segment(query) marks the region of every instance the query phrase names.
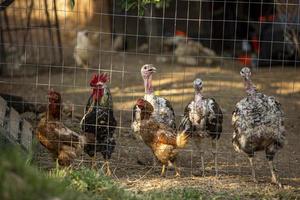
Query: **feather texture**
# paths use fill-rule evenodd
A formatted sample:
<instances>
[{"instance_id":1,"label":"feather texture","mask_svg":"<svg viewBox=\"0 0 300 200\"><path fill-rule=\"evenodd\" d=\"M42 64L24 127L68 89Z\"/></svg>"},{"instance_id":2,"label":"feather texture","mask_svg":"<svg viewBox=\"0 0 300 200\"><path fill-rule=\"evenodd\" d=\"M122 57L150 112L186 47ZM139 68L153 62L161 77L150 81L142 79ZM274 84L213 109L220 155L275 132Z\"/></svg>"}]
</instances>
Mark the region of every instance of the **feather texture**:
<instances>
[{"instance_id":1,"label":"feather texture","mask_svg":"<svg viewBox=\"0 0 300 200\"><path fill-rule=\"evenodd\" d=\"M219 138L222 131L223 114L219 106L213 98L206 98L208 99L203 99L203 102L200 107L196 107L195 101L191 101L186 107L184 113L184 117L186 117L189 121L183 119L180 125L180 130L184 130L187 125L188 122L191 133L195 136L206 137L210 137L213 139L217 139Z\"/></svg>"},{"instance_id":2,"label":"feather texture","mask_svg":"<svg viewBox=\"0 0 300 200\"><path fill-rule=\"evenodd\" d=\"M86 145L86 140L85 136L83 136L71 130L65 125L61 122L60 123L61 117L60 113L61 109L61 97L59 93L50 90L49 97L49 103L48 110L39 121L36 131L36 135L41 144L51 152L54 159L57 159L59 164L65 166L70 165L73 160L82 153L85 143Z\"/></svg>"},{"instance_id":3,"label":"feather texture","mask_svg":"<svg viewBox=\"0 0 300 200\"><path fill-rule=\"evenodd\" d=\"M160 97L155 95L154 92L152 85L152 75L156 70L157 69L150 64L145 64L147 65L142 66L141 71L142 76L144 80L145 91L144 100L145 100L150 103L154 110L153 111L151 115L153 119L157 121L159 123L161 123L173 129L174 130L176 130L175 112L170 102L166 98ZM133 131L136 135L140 135L139 134L141 123L141 111L138 107L137 105L134 105L133 109L132 122L133 120L131 127Z\"/></svg>"},{"instance_id":4,"label":"feather texture","mask_svg":"<svg viewBox=\"0 0 300 200\"><path fill-rule=\"evenodd\" d=\"M234 128L232 142L235 150L239 152L243 152L247 154L249 159L254 181L257 181L256 178L253 162L254 152L264 150L269 163L272 178L272 182L276 184L280 187L283 187L277 177L273 163L274 157L277 151L283 147L285 139L284 114L278 101L274 97L266 95L257 91L255 86L252 82L251 78L251 72L249 68L245 67L241 69L240 73L243 79L247 96L238 102L235 107L232 117L232 124Z\"/></svg>"},{"instance_id":5,"label":"feather texture","mask_svg":"<svg viewBox=\"0 0 300 200\"><path fill-rule=\"evenodd\" d=\"M258 92L253 95L245 97L241 101L237 103L232 117L232 122L234 127L233 142L234 146L237 151L243 151L248 154L252 154L256 151L263 150L269 147L273 149L273 144L277 147L271 152L275 154L275 151L283 146L285 139L285 130L283 121L284 117L279 102L276 101L274 97L263 94Z\"/></svg>"},{"instance_id":6,"label":"feather texture","mask_svg":"<svg viewBox=\"0 0 300 200\"><path fill-rule=\"evenodd\" d=\"M179 148L184 148L186 145L188 140L188 136L185 131L178 133L170 127L164 124L159 122L153 117L152 113L155 110L151 104L147 101L143 99L139 99L135 105L140 109L140 131L139 135L145 144L150 147L155 156L163 165L167 165L170 163L174 163ZM177 174L179 172L176 170ZM162 173L163 174L164 170Z\"/></svg>"},{"instance_id":7,"label":"feather texture","mask_svg":"<svg viewBox=\"0 0 300 200\"><path fill-rule=\"evenodd\" d=\"M117 125L117 122L114 116L113 109L113 103L110 91L108 87L104 85L103 90L103 95L100 99L95 99L92 94L89 99L86 108L86 112L81 121L81 127L85 134L86 135L88 144L85 147L85 152L92 157L97 152L101 153L105 159L110 159L113 152L116 144L115 140L113 136Z\"/></svg>"},{"instance_id":8,"label":"feather texture","mask_svg":"<svg viewBox=\"0 0 300 200\"><path fill-rule=\"evenodd\" d=\"M175 130L176 129L175 114L174 110L170 102L166 99L162 97L156 96L152 93L153 94L145 94L144 99L151 103L151 104L154 108L154 110L152 114L153 118L157 120L160 123L162 123L170 127Z\"/></svg>"},{"instance_id":9,"label":"feather texture","mask_svg":"<svg viewBox=\"0 0 300 200\"><path fill-rule=\"evenodd\" d=\"M194 100L189 103L185 108L184 112L184 116L180 124L179 129L182 130L186 130L190 132L194 136L205 137L209 137L213 139L219 139L221 132L222 132L223 114L220 107L217 103L214 98L206 98L202 96L201 92L202 88L202 84L203 84L201 79L197 79L194 81L195 95Z\"/></svg>"}]
</instances>

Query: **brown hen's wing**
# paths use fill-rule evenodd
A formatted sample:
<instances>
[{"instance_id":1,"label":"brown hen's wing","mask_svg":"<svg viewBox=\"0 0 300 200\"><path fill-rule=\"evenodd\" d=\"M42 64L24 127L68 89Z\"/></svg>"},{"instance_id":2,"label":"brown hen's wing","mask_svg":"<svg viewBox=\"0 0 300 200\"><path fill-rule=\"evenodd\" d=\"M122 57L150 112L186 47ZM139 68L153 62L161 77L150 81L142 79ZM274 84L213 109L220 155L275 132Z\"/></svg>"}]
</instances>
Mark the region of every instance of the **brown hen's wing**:
<instances>
[{"instance_id":1,"label":"brown hen's wing","mask_svg":"<svg viewBox=\"0 0 300 200\"><path fill-rule=\"evenodd\" d=\"M159 126L159 128L155 134L156 136L155 138L156 142L163 144L166 144L176 146L176 138L177 134L175 133L173 129L165 125L160 123Z\"/></svg>"},{"instance_id":2,"label":"brown hen's wing","mask_svg":"<svg viewBox=\"0 0 300 200\"><path fill-rule=\"evenodd\" d=\"M62 144L72 146L77 146L80 141L80 135L71 130L65 126L60 122L47 122L47 123L40 125L37 130L37 136L39 140L46 148L52 150L50 149L56 150L60 147L58 146Z\"/></svg>"}]
</instances>

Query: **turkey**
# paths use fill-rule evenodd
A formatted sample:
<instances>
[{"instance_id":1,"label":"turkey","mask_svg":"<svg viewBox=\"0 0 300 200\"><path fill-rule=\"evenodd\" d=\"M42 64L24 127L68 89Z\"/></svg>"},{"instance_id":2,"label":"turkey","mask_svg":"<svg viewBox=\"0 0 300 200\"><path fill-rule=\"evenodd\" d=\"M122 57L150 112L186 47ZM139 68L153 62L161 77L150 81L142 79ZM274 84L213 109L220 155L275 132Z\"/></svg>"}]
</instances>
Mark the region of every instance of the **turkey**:
<instances>
[{"instance_id":1,"label":"turkey","mask_svg":"<svg viewBox=\"0 0 300 200\"><path fill-rule=\"evenodd\" d=\"M234 129L232 142L235 150L239 152L243 152L247 154L251 166L252 176L255 182L257 182L254 169L253 158L256 151L265 151L272 177L272 183L276 184L280 187L282 186L277 177L273 163L274 157L277 151L283 147L285 140L285 132L283 112L279 103L274 97L266 95L257 91L255 86L251 80L251 72L249 68L245 67L240 72L243 79L247 96L238 102L235 107L232 117L232 124Z\"/></svg>"},{"instance_id":2,"label":"turkey","mask_svg":"<svg viewBox=\"0 0 300 200\"><path fill-rule=\"evenodd\" d=\"M217 142L222 132L222 128L223 116L221 108L213 98L206 98L202 95L203 81L198 77L193 83L195 91L195 96L193 100L185 107L184 114L183 118L179 126L179 130L187 129L193 137L197 147L201 149L201 140L205 138L210 138L212 142L213 153L215 166L215 170L216 176L218 172L217 169ZM204 176L204 160L203 156L204 152L201 152L202 172Z\"/></svg>"},{"instance_id":3,"label":"turkey","mask_svg":"<svg viewBox=\"0 0 300 200\"><path fill-rule=\"evenodd\" d=\"M105 162L102 168L106 167L106 174L111 176L111 173L108 160L110 159L113 152L116 144L115 140L113 136L117 123L114 116L113 109L113 104L111 94L109 89L107 85L108 79L108 74L100 74L98 75L94 75L90 82L90 86L92 87L92 93L89 99L86 107L86 111L80 123L82 129L85 133L87 140L87 146L86 144L84 150L92 159L92 166L95 167L95 162L96 152L100 152L103 156L105 160Z\"/></svg>"},{"instance_id":4,"label":"turkey","mask_svg":"<svg viewBox=\"0 0 300 200\"><path fill-rule=\"evenodd\" d=\"M156 68L153 65L149 64L145 64L141 69L141 74L144 80L145 92L144 99L148 101L153 106L154 110L152 114L153 119L157 120L157 122L164 124L169 127L175 130L176 128L175 118L175 114L171 104L167 99L155 95L154 92L152 85L152 74L156 72ZM138 107L134 105L133 112L133 119L132 128L134 132L134 133L138 134L140 130L140 111Z\"/></svg>"}]
</instances>

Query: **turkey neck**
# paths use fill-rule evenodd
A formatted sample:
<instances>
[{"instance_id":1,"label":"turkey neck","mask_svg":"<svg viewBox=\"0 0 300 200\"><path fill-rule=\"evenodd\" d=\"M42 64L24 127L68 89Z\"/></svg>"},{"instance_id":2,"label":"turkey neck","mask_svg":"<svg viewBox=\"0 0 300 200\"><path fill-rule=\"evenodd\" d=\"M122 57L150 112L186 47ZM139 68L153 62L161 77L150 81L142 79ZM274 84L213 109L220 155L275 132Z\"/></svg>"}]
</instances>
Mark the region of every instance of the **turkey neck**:
<instances>
[{"instance_id":1,"label":"turkey neck","mask_svg":"<svg viewBox=\"0 0 300 200\"><path fill-rule=\"evenodd\" d=\"M201 89L195 89L195 102L196 108L201 108L201 107L203 103L203 97L201 91Z\"/></svg>"},{"instance_id":2,"label":"turkey neck","mask_svg":"<svg viewBox=\"0 0 300 200\"><path fill-rule=\"evenodd\" d=\"M148 76L150 77L144 78L145 95L146 94L152 94L153 92L152 79L152 75Z\"/></svg>"},{"instance_id":3,"label":"turkey neck","mask_svg":"<svg viewBox=\"0 0 300 200\"><path fill-rule=\"evenodd\" d=\"M251 79L250 78L246 78L244 79L244 83L246 91L246 92L248 95L252 95L256 94L256 88Z\"/></svg>"}]
</instances>

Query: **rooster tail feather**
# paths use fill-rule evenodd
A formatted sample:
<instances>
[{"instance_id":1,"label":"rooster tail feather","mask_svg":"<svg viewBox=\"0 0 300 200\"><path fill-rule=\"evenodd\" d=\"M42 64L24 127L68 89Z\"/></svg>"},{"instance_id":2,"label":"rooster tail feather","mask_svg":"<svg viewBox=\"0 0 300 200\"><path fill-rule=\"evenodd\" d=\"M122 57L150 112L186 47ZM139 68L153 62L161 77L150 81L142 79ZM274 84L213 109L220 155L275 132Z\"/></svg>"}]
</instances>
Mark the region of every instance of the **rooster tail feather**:
<instances>
[{"instance_id":1,"label":"rooster tail feather","mask_svg":"<svg viewBox=\"0 0 300 200\"><path fill-rule=\"evenodd\" d=\"M176 144L178 148L183 148L187 145L189 136L189 135L185 130L183 131L176 136Z\"/></svg>"}]
</instances>

